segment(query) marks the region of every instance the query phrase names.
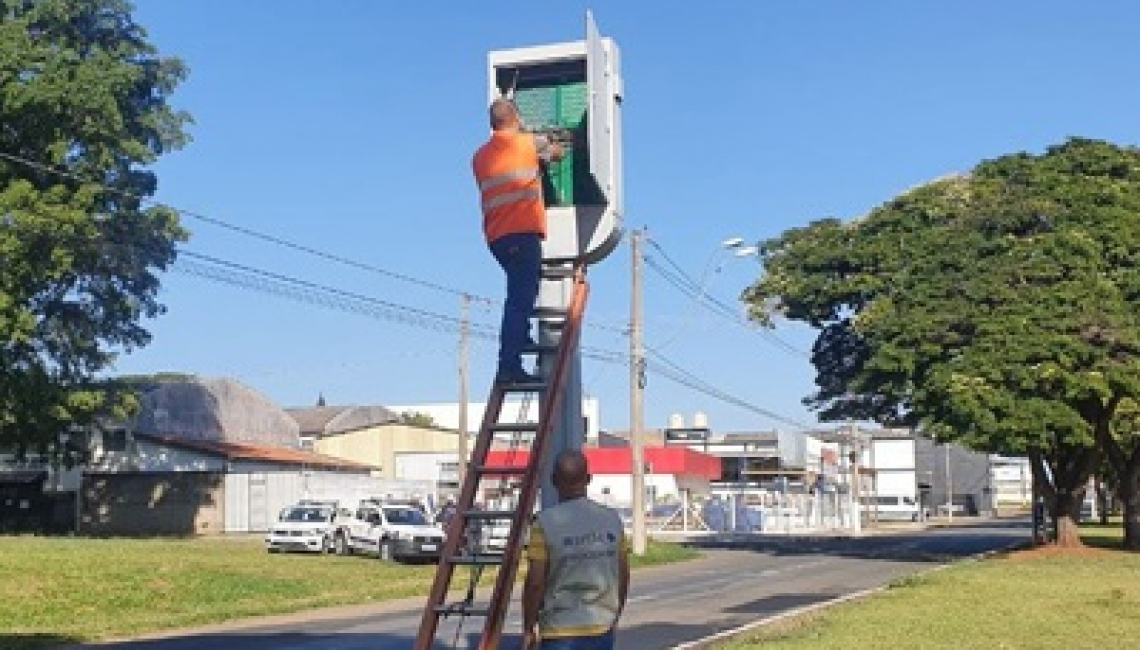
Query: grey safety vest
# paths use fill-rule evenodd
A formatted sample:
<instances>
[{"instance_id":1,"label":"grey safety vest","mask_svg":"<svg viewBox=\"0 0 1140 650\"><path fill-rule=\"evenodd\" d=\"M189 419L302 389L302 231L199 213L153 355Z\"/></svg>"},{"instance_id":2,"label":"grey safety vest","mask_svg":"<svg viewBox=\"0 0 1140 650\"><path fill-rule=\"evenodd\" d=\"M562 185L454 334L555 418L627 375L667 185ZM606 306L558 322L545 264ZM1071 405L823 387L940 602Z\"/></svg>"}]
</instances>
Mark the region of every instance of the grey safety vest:
<instances>
[{"instance_id":1,"label":"grey safety vest","mask_svg":"<svg viewBox=\"0 0 1140 650\"><path fill-rule=\"evenodd\" d=\"M584 497L560 503L537 514L536 519L542 530L548 557L547 587L539 619L540 633L546 637L570 637L603 634L613 626L619 613L619 558L623 550L624 529L619 514Z\"/></svg>"}]
</instances>

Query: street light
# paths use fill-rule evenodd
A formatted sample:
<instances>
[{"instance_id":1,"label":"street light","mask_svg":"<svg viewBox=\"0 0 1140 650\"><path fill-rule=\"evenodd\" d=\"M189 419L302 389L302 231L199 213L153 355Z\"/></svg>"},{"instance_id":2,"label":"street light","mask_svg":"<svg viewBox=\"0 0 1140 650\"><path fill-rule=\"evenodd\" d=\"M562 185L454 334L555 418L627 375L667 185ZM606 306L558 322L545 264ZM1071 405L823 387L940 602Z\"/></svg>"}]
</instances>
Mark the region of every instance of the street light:
<instances>
[{"instance_id":1,"label":"street light","mask_svg":"<svg viewBox=\"0 0 1140 650\"><path fill-rule=\"evenodd\" d=\"M756 256L760 253L757 246L745 246L743 237L730 237L721 242L720 246L712 251L704 267L698 283L697 300L702 300L706 292L710 272L718 272L723 265L723 261L713 269L713 264L722 253L729 252L733 257L740 258Z\"/></svg>"},{"instance_id":2,"label":"street light","mask_svg":"<svg viewBox=\"0 0 1140 650\"><path fill-rule=\"evenodd\" d=\"M743 237L731 237L726 239L710 253L709 257L696 284L696 291L693 295L694 302L700 304L706 301L708 286L711 281L711 275L718 273L723 266L724 259L720 259L720 263L714 264L719 258L727 253L736 258L754 257L759 255L759 248L755 246L745 246ZM691 325L695 310L689 310L675 333L671 337L655 348L659 352L676 341L687 327Z\"/></svg>"}]
</instances>

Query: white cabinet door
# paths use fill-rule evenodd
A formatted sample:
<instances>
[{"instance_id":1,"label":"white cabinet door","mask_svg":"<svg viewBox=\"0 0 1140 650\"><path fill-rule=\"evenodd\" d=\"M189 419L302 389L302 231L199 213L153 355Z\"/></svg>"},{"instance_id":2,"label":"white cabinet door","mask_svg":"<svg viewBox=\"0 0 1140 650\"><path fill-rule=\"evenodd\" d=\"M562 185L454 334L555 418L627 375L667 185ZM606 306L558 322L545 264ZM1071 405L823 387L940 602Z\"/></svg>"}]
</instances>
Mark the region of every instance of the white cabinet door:
<instances>
[{"instance_id":1,"label":"white cabinet door","mask_svg":"<svg viewBox=\"0 0 1140 650\"><path fill-rule=\"evenodd\" d=\"M620 143L618 137L618 116L620 97L620 79L617 66L617 46L613 41L602 38L591 13L587 10L586 23L586 55L587 71L589 160L590 171L610 206L617 208L619 173L618 159Z\"/></svg>"}]
</instances>

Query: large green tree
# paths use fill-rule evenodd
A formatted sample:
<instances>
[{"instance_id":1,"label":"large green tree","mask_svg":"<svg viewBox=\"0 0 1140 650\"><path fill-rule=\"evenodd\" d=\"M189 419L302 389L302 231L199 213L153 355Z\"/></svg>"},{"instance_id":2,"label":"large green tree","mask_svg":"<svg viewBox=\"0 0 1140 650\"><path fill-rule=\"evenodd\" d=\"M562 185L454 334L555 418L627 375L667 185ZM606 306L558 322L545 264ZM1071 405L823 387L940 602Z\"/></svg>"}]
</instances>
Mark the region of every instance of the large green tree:
<instances>
[{"instance_id":1,"label":"large green tree","mask_svg":"<svg viewBox=\"0 0 1140 650\"><path fill-rule=\"evenodd\" d=\"M123 0L0 0L0 447L53 454L60 431L85 426L130 405L130 392L99 379L118 353L144 345L151 339L142 322L161 313L158 274L175 259L175 244L186 236L172 210L144 205L156 189L156 176L147 168L162 154L182 146L188 140L183 130L190 118L167 105L168 97L186 73L180 60L160 56L132 15L132 6Z\"/></svg>"},{"instance_id":2,"label":"large green tree","mask_svg":"<svg viewBox=\"0 0 1140 650\"><path fill-rule=\"evenodd\" d=\"M852 223L825 220L787 233L763 245L765 273L745 294L755 318L768 323L775 312L820 330L813 352L818 390L806 399L826 419L854 418L916 426L943 440L957 440L982 451L1028 455L1058 525L1061 543L1079 544L1074 523L1087 482L1104 452L1114 457L1122 474L1136 473L1135 437L1117 416L1122 403L1140 394L1140 319L1140 152L1093 140L1073 139L1040 155L1016 154L981 163L968 175L942 179L905 193ZM1136 507L1128 518L1129 543L1140 544Z\"/></svg>"}]
</instances>

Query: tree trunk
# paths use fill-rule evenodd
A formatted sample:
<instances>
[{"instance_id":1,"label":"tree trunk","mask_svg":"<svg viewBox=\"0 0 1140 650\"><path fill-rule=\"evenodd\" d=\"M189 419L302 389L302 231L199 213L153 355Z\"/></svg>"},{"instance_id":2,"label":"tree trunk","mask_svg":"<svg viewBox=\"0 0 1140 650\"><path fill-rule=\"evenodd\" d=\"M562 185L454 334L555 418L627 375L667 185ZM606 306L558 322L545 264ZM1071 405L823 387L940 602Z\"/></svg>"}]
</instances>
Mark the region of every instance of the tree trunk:
<instances>
[{"instance_id":1,"label":"tree trunk","mask_svg":"<svg viewBox=\"0 0 1140 650\"><path fill-rule=\"evenodd\" d=\"M1135 498L1131 498L1124 501L1124 518L1123 527L1124 531L1123 548L1130 550L1140 550L1140 505Z\"/></svg>"},{"instance_id":2,"label":"tree trunk","mask_svg":"<svg viewBox=\"0 0 1140 650\"><path fill-rule=\"evenodd\" d=\"M1130 465L1120 478L1119 495L1123 503L1124 516L1123 527L1124 531L1123 548L1130 550L1140 550L1140 488L1140 472L1133 462Z\"/></svg>"},{"instance_id":3,"label":"tree trunk","mask_svg":"<svg viewBox=\"0 0 1140 650\"><path fill-rule=\"evenodd\" d=\"M1078 522L1079 514L1084 495L1084 488L1073 491L1064 490L1057 493L1055 502L1051 514L1053 518L1055 528L1054 532L1056 546L1073 548L1085 546L1080 536Z\"/></svg>"},{"instance_id":4,"label":"tree trunk","mask_svg":"<svg viewBox=\"0 0 1140 650\"><path fill-rule=\"evenodd\" d=\"M1098 440L1105 451L1105 456L1117 477L1117 496L1124 506L1124 549L1140 550L1140 441L1133 437L1126 440L1127 444L1111 434L1111 430L1107 430L1098 433Z\"/></svg>"},{"instance_id":5,"label":"tree trunk","mask_svg":"<svg viewBox=\"0 0 1140 650\"><path fill-rule=\"evenodd\" d=\"M1056 525L1056 545L1060 547L1073 548L1083 547L1084 545L1079 533L1079 527L1075 518L1071 515L1065 514L1056 517L1055 521Z\"/></svg>"},{"instance_id":6,"label":"tree trunk","mask_svg":"<svg viewBox=\"0 0 1140 650\"><path fill-rule=\"evenodd\" d=\"M1077 522L1088 480L1094 469L1097 458L1096 450L1090 447L1059 444L1045 453L1032 449L1030 455L1035 484L1045 501L1047 511L1053 523L1053 537L1057 545L1067 547L1082 547L1083 543L1080 538Z\"/></svg>"},{"instance_id":7,"label":"tree trunk","mask_svg":"<svg viewBox=\"0 0 1140 650\"><path fill-rule=\"evenodd\" d=\"M1109 502L1107 488L1102 476L1097 476L1095 483L1097 508L1100 524L1105 525L1109 524Z\"/></svg>"}]
</instances>

